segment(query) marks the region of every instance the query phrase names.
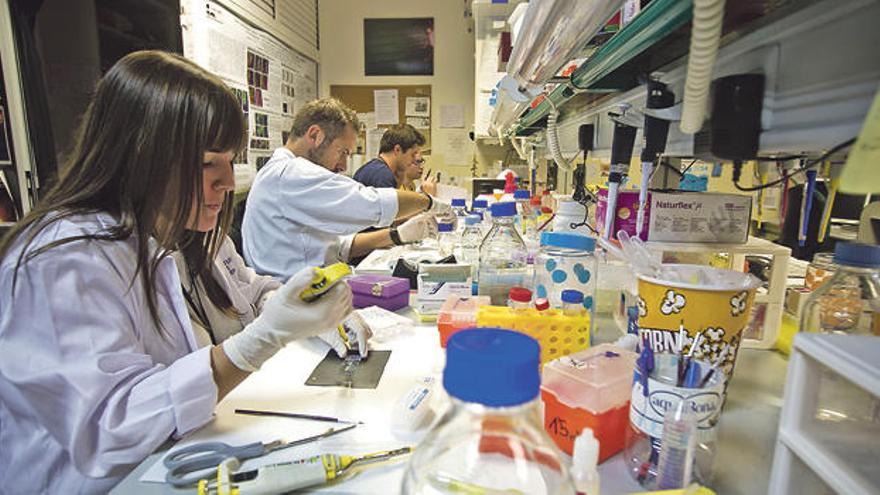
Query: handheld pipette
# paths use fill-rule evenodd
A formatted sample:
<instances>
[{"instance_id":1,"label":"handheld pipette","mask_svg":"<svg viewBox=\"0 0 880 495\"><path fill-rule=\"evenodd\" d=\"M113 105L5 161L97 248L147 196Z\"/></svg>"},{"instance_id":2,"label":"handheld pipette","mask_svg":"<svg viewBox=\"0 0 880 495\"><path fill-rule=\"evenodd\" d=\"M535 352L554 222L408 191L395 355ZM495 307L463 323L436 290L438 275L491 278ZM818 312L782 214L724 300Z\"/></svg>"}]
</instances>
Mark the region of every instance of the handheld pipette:
<instances>
[{"instance_id":1,"label":"handheld pipette","mask_svg":"<svg viewBox=\"0 0 880 495\"><path fill-rule=\"evenodd\" d=\"M825 176L830 178L828 189L828 193L823 212L819 230L818 241L821 244L825 239L829 226L831 214L840 182L840 175L843 167L831 167L830 162L826 164Z\"/></svg>"},{"instance_id":2,"label":"handheld pipette","mask_svg":"<svg viewBox=\"0 0 880 495\"><path fill-rule=\"evenodd\" d=\"M757 229L761 229L763 224L764 212L764 207L766 191L762 189L759 191L757 209ZM764 160L756 164L757 172L759 181L762 187L766 183L770 168L770 164Z\"/></svg>"},{"instance_id":3,"label":"handheld pipette","mask_svg":"<svg viewBox=\"0 0 880 495\"><path fill-rule=\"evenodd\" d=\"M657 159L665 150L670 121L651 116L646 112L644 120L643 145L641 153L641 170L642 174L639 195L639 205L637 215L636 236L640 236L643 230L648 188L650 180ZM674 94L666 88L666 85L658 81L649 80L647 84L647 99L646 108L651 109L667 108L674 105Z\"/></svg>"},{"instance_id":4,"label":"handheld pipette","mask_svg":"<svg viewBox=\"0 0 880 495\"><path fill-rule=\"evenodd\" d=\"M798 234L798 245L803 248L806 244L807 233L815 190L817 174L816 170L808 170L806 173L806 181L802 200L801 209L800 222Z\"/></svg>"},{"instance_id":5,"label":"handheld pipette","mask_svg":"<svg viewBox=\"0 0 880 495\"><path fill-rule=\"evenodd\" d=\"M616 207L619 188L621 183L628 172L634 145L637 128L619 122L615 122L612 146L610 172L608 182L607 208L605 214L605 226L603 237L609 240L614 227L614 220L616 216Z\"/></svg>"},{"instance_id":6,"label":"handheld pipette","mask_svg":"<svg viewBox=\"0 0 880 495\"><path fill-rule=\"evenodd\" d=\"M264 466L254 470L234 472L241 467L240 461L233 457L222 462L218 468L216 479L200 480L198 487L198 495L269 495L294 491L327 483L344 475L356 467L385 461L412 452L410 446L404 448L359 456L324 454L294 461Z\"/></svg>"}]
</instances>

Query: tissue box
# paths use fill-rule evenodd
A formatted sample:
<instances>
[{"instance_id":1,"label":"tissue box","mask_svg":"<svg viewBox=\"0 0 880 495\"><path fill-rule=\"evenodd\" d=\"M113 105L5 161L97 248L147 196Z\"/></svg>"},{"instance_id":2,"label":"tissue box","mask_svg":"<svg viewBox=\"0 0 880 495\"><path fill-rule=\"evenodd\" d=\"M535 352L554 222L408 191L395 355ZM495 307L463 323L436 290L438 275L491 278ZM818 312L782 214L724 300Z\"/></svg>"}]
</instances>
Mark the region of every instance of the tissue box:
<instances>
[{"instance_id":1,"label":"tissue box","mask_svg":"<svg viewBox=\"0 0 880 495\"><path fill-rule=\"evenodd\" d=\"M648 241L664 242L711 243L742 244L747 243L751 217L752 196L718 193L652 192L650 199Z\"/></svg>"},{"instance_id":2,"label":"tissue box","mask_svg":"<svg viewBox=\"0 0 880 495\"><path fill-rule=\"evenodd\" d=\"M409 305L409 281L405 279L383 275L372 275L366 274L355 276L347 280L353 294L353 308L363 308L375 305L390 311L395 311Z\"/></svg>"}]
</instances>

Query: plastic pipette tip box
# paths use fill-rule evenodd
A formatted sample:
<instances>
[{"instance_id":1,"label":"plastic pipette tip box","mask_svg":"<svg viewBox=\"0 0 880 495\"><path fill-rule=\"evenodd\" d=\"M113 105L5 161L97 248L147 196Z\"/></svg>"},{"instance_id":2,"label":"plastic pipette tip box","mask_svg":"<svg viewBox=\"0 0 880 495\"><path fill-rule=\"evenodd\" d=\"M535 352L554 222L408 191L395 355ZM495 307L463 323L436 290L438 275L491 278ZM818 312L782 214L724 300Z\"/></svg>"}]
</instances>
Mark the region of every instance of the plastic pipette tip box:
<instances>
[{"instance_id":1,"label":"plastic pipette tip box","mask_svg":"<svg viewBox=\"0 0 880 495\"><path fill-rule=\"evenodd\" d=\"M544 425L548 433L560 449L571 455L574 440L585 427L590 427L600 443L599 463L623 449L625 429L628 423L629 405L633 372L637 354L607 343L595 347L552 361L544 366L542 378L541 396L545 406Z\"/></svg>"},{"instance_id":2,"label":"plastic pipette tip box","mask_svg":"<svg viewBox=\"0 0 880 495\"><path fill-rule=\"evenodd\" d=\"M445 348L448 338L458 331L477 326L477 311L479 307L490 305L490 296L484 296L460 297L452 295L448 297L443 304L437 317L437 322L441 343L441 347Z\"/></svg>"}]
</instances>

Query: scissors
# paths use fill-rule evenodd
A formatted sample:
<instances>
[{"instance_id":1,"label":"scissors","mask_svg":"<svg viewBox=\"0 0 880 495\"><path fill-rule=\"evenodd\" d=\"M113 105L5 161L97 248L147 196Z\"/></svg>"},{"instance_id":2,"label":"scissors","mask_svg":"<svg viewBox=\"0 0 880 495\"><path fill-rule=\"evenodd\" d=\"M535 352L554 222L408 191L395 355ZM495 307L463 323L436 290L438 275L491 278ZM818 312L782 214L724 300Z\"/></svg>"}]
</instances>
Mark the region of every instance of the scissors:
<instances>
[{"instance_id":1,"label":"scissors","mask_svg":"<svg viewBox=\"0 0 880 495\"><path fill-rule=\"evenodd\" d=\"M197 484L205 475L205 470L214 469L227 458L234 457L242 461L263 456L271 452L305 444L335 435L353 429L358 424L352 424L339 428L329 429L322 433L290 442L276 440L268 443L258 442L237 446L231 446L222 442L203 442L184 447L173 452L166 456L163 462L168 469L166 476L166 482L176 487L185 487Z\"/></svg>"}]
</instances>

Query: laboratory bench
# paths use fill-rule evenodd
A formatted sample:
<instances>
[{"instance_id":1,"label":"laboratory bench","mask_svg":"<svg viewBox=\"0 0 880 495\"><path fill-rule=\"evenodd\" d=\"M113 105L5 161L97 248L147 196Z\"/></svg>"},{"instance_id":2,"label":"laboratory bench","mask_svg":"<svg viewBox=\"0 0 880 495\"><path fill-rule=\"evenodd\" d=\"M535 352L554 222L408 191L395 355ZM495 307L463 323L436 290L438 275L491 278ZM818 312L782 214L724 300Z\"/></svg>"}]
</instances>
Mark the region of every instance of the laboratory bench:
<instances>
[{"instance_id":1,"label":"laboratory bench","mask_svg":"<svg viewBox=\"0 0 880 495\"><path fill-rule=\"evenodd\" d=\"M392 353L378 387L374 390L305 386L306 378L327 353L327 346L313 339L289 345L248 378L219 403L213 421L179 441L179 445L217 439L234 445L279 439L294 440L325 431L329 424L295 419L238 415L233 412L236 407L334 416L364 423L353 430L312 444L274 452L264 458L264 463L301 458L320 453L358 454L417 445L426 432L403 434L393 431L391 424L392 411L397 400L415 385L418 378L441 373L444 359L436 326L420 323L409 308L399 311L415 320L412 329L373 345L373 349L390 349ZM787 367L787 357L776 351L741 348L720 422L712 488L719 494L767 494ZM366 469L315 491L326 493L397 493L408 460L404 458L399 461ZM174 444L169 442L140 464L110 493L127 494L137 493L150 494L192 493L196 489L176 490L164 483L142 481L147 478L161 480L165 471L156 465ZM599 466L602 495L644 491L629 475L622 454L618 454ZM596 341L613 341L617 330L612 322L597 320Z\"/></svg>"}]
</instances>

